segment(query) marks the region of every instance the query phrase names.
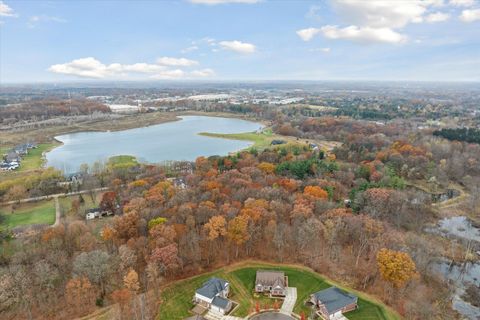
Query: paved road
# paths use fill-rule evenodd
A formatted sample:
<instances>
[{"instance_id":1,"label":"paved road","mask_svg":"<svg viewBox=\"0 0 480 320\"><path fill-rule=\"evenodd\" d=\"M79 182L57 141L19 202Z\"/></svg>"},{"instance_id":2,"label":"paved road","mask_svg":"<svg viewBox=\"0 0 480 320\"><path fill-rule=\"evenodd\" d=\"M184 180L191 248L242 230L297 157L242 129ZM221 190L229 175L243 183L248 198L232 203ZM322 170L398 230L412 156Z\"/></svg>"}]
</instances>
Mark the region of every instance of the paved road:
<instances>
[{"instance_id":1,"label":"paved road","mask_svg":"<svg viewBox=\"0 0 480 320\"><path fill-rule=\"evenodd\" d=\"M251 320L295 320L292 317L281 313L273 312L267 312L269 313L265 313L257 315L252 317Z\"/></svg>"},{"instance_id":2,"label":"paved road","mask_svg":"<svg viewBox=\"0 0 480 320\"><path fill-rule=\"evenodd\" d=\"M20 203L25 203L38 201L43 200L54 199L54 198L71 196L76 195L84 194L94 191L92 192L104 191L110 189L106 187L102 188L97 188L89 190L84 190L76 192L66 193L62 193L49 195L37 197L22 199L18 201L11 201L0 203L0 205L10 205Z\"/></svg>"}]
</instances>

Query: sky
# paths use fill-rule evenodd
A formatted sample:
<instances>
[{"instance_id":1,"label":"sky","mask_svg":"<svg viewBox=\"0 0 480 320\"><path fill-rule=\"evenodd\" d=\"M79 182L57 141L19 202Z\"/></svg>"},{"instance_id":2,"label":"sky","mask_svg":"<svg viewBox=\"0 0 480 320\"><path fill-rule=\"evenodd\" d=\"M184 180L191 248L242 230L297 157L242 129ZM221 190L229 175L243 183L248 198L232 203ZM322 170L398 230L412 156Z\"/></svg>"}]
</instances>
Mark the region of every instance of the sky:
<instances>
[{"instance_id":1,"label":"sky","mask_svg":"<svg viewBox=\"0 0 480 320\"><path fill-rule=\"evenodd\" d=\"M219 81L226 80L355 80L437 81L480 81L480 0L319 0L315 1L259 0L86 1L40 1L0 0L0 84L17 83L86 81L185 80Z\"/></svg>"}]
</instances>

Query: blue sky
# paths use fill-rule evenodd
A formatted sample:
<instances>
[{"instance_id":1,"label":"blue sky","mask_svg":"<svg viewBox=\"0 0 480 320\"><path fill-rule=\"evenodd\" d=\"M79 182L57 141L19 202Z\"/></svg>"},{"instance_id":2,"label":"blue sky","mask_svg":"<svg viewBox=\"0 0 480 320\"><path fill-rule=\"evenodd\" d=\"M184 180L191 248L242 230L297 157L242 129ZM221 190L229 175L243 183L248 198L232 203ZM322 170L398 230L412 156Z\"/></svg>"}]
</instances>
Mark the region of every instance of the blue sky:
<instances>
[{"instance_id":1,"label":"blue sky","mask_svg":"<svg viewBox=\"0 0 480 320\"><path fill-rule=\"evenodd\" d=\"M407 80L480 81L480 2L476 0L338 0L312 1L246 0L112 1L5 1L0 1L0 82L50 82L90 80L283 80Z\"/></svg>"}]
</instances>

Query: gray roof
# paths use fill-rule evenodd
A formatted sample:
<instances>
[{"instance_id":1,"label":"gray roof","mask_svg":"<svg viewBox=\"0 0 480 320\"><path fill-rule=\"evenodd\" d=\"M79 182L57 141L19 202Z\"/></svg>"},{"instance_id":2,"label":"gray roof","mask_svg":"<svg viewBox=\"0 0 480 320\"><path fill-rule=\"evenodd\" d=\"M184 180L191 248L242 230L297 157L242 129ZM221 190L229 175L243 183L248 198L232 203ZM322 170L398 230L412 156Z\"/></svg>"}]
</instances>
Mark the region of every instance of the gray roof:
<instances>
[{"instance_id":1,"label":"gray roof","mask_svg":"<svg viewBox=\"0 0 480 320\"><path fill-rule=\"evenodd\" d=\"M208 298L213 298L219 293L225 289L226 285L228 282L225 280L219 278L213 277L211 278L205 282L202 287L196 290L196 293Z\"/></svg>"},{"instance_id":2,"label":"gray roof","mask_svg":"<svg viewBox=\"0 0 480 320\"><path fill-rule=\"evenodd\" d=\"M260 284L264 286L270 286L274 287L278 286L282 288L286 287L285 286L285 277L284 272L280 271L262 270L257 270L256 275L256 285Z\"/></svg>"},{"instance_id":3,"label":"gray roof","mask_svg":"<svg viewBox=\"0 0 480 320\"><path fill-rule=\"evenodd\" d=\"M222 309L226 309L228 305L229 301L227 299L217 296L213 299L212 304L212 305L216 306Z\"/></svg>"},{"instance_id":4,"label":"gray roof","mask_svg":"<svg viewBox=\"0 0 480 320\"><path fill-rule=\"evenodd\" d=\"M336 287L330 287L330 288L317 292L313 294L315 298L325 306L329 314L332 314L340 310L344 307L353 303L357 303L357 296L343 291Z\"/></svg>"}]
</instances>

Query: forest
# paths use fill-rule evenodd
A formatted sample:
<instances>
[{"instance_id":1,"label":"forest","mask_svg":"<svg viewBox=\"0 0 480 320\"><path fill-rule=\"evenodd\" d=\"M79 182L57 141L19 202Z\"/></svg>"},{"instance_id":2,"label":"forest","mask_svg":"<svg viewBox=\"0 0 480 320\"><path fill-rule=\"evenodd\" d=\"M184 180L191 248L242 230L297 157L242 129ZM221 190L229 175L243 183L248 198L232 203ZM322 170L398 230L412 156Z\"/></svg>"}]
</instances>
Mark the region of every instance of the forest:
<instances>
[{"instance_id":1,"label":"forest","mask_svg":"<svg viewBox=\"0 0 480 320\"><path fill-rule=\"evenodd\" d=\"M0 312L19 318L40 319L65 318L86 315L99 307L116 303L127 306L126 310L155 313L161 308L155 295L163 285L179 278L249 258L271 261L300 263L360 290L373 294L411 320L454 316L447 302L450 293L443 281L429 272L431 263L443 255L461 261L465 256L461 245L450 247L437 242L436 238L423 232L423 227L438 215L432 207L432 199L408 187L409 181L426 181L439 188L453 181L470 190L478 190L480 146L441 141L438 137L418 135L404 140L405 127L396 125L379 126L371 123L332 118L284 118L273 125L276 132L311 138L338 138L344 143L329 153L315 151L307 146L277 146L263 150L252 149L225 157L197 158L193 172L175 172L166 167L133 163L114 166L83 168L89 187L109 187L99 202L103 209L122 207L122 213L100 227L84 222L78 198L72 200L68 214L76 218L21 241L3 240L0 273ZM43 176L2 186L5 199L15 199L30 195L54 193L59 176L46 170ZM141 292L148 293L147 304L136 304L134 297ZM469 202L473 210L480 203L477 196ZM186 184L176 184L178 178L183 178Z\"/></svg>"}]
</instances>

